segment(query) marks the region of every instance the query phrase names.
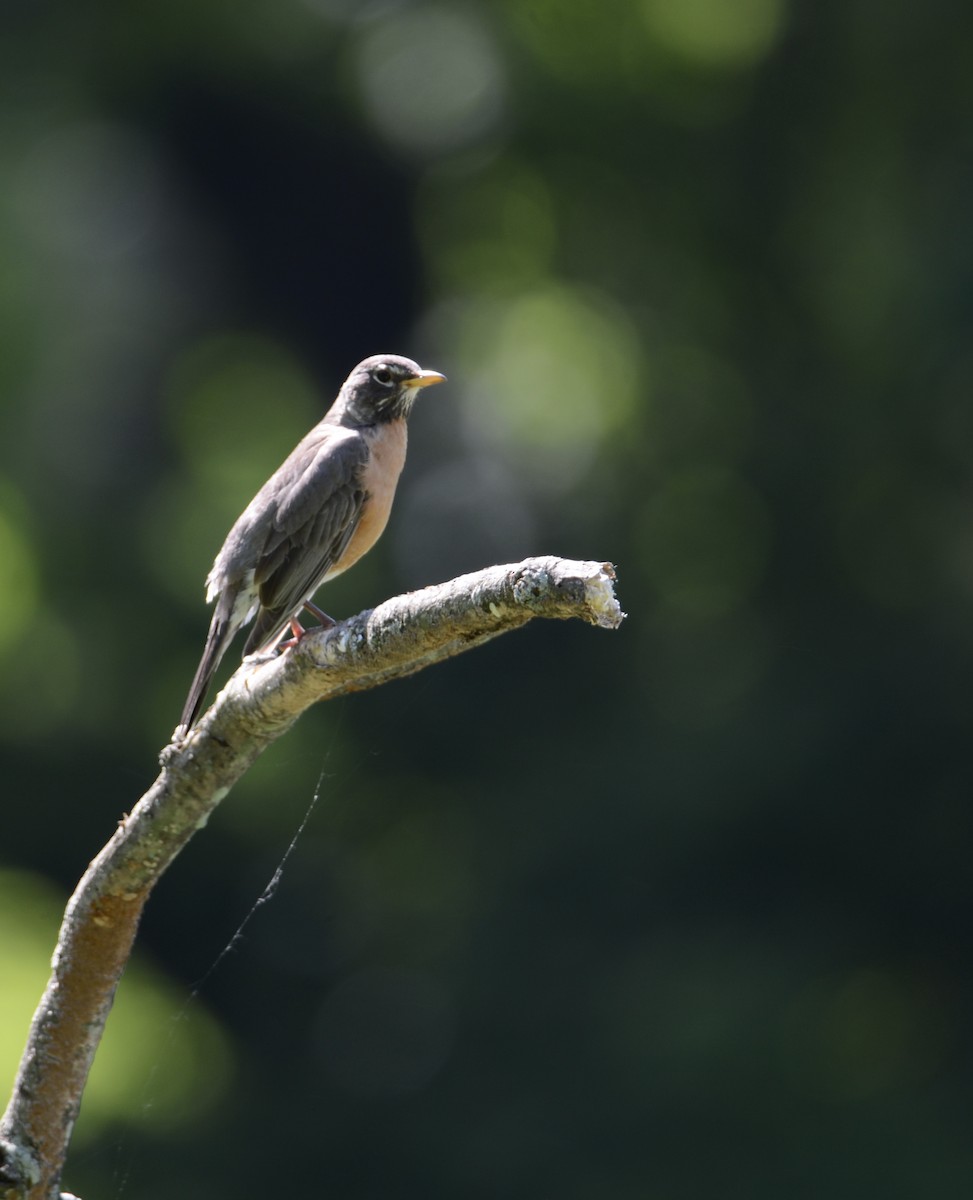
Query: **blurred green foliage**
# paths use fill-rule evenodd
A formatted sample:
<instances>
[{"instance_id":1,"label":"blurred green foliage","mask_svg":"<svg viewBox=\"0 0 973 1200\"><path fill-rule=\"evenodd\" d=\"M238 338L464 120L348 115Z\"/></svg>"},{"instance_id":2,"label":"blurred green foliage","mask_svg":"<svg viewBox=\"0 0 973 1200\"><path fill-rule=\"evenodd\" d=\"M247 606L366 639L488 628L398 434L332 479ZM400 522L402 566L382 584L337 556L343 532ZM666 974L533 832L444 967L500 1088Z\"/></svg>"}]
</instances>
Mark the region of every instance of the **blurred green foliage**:
<instances>
[{"instance_id":1,"label":"blurred green foliage","mask_svg":"<svg viewBox=\"0 0 973 1200\"><path fill-rule=\"evenodd\" d=\"M450 376L414 413L410 462L382 544L321 599L339 617L398 591L534 552L613 559L629 621L611 638L579 627L532 628L428 674L313 712L258 764L159 887L143 922L144 963L124 979L65 1185L82 1195L476 1197L966 1197L973 1183L968 1124L973 899L968 755L973 577L971 9L947 0L917 6L767 0L504 0L249 0L244 5L7 4L0 57L0 750L6 799L0 915L4 1059L10 1076L48 961L59 900L151 779L197 661L207 621L202 583L229 524L365 354L405 352ZM208 970L269 882L315 791L321 801L276 888L212 975Z\"/></svg>"},{"instance_id":2,"label":"blurred green foliage","mask_svg":"<svg viewBox=\"0 0 973 1200\"><path fill-rule=\"evenodd\" d=\"M76 1144L81 1146L102 1135L107 1124L145 1123L154 1136L173 1134L198 1121L214 1103L224 1099L232 1062L226 1039L213 1019L138 954L131 964L86 1089L84 1115L76 1128ZM13 869L0 872L0 934L4 951L3 989L0 993L0 1057L5 1077L14 1078L33 1012L50 972L50 955L67 897L38 876Z\"/></svg>"}]
</instances>

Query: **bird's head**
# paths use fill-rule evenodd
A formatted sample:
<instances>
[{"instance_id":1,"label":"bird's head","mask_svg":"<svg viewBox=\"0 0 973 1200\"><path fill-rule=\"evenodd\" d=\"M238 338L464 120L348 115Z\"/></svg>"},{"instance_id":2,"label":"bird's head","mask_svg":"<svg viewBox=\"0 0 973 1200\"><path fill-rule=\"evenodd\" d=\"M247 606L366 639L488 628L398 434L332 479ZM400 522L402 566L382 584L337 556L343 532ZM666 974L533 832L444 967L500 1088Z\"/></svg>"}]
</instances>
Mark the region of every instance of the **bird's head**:
<instances>
[{"instance_id":1,"label":"bird's head","mask_svg":"<svg viewBox=\"0 0 973 1200\"><path fill-rule=\"evenodd\" d=\"M416 362L402 356L386 354L371 356L357 365L342 386L336 407L341 409L343 418L357 425L370 425L407 417L420 390L445 381L445 376L435 371L423 370Z\"/></svg>"}]
</instances>

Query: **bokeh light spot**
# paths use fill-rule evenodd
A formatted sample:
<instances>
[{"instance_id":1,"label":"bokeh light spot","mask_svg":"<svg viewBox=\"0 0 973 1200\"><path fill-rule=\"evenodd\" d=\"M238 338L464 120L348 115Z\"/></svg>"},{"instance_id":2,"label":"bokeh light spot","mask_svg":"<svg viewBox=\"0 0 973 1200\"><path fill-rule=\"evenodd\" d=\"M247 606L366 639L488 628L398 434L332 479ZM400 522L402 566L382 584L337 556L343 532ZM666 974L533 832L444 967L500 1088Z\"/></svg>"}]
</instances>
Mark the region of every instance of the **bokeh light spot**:
<instances>
[{"instance_id":1,"label":"bokeh light spot","mask_svg":"<svg viewBox=\"0 0 973 1200\"><path fill-rule=\"evenodd\" d=\"M764 57L772 47L780 31L784 16L782 0L643 0L643 15L650 34L661 47L677 57L703 67L725 67L748 66Z\"/></svg>"},{"instance_id":2,"label":"bokeh light spot","mask_svg":"<svg viewBox=\"0 0 973 1200\"><path fill-rule=\"evenodd\" d=\"M390 141L404 149L432 154L456 149L478 140L494 127L501 112L504 87L502 67L490 34L472 15L441 6L428 6L392 17L369 32L363 42L359 57L359 80L364 106L377 129Z\"/></svg>"},{"instance_id":3,"label":"bokeh light spot","mask_svg":"<svg viewBox=\"0 0 973 1200\"><path fill-rule=\"evenodd\" d=\"M172 595L198 597L205 574L228 529L265 480L323 414L326 407L313 383L293 356L272 340L249 334L228 333L207 338L189 347L174 361L167 383L169 421L190 478L162 482L143 507L141 548L147 569Z\"/></svg>"},{"instance_id":4,"label":"bokeh light spot","mask_svg":"<svg viewBox=\"0 0 973 1200\"><path fill-rule=\"evenodd\" d=\"M21 223L44 247L75 258L93 260L110 259L134 249L159 221L162 208L162 175L147 144L131 130L104 122L80 122L62 127L38 141L27 156L14 182L13 201Z\"/></svg>"},{"instance_id":5,"label":"bokeh light spot","mask_svg":"<svg viewBox=\"0 0 973 1200\"><path fill-rule=\"evenodd\" d=\"M314 386L295 359L283 348L267 338L243 334L227 334L206 339L187 350L174 364L169 379L170 404L176 433L190 468L200 484L222 497L230 494L226 502L235 515L324 410Z\"/></svg>"},{"instance_id":6,"label":"bokeh light spot","mask_svg":"<svg viewBox=\"0 0 973 1200\"><path fill-rule=\"evenodd\" d=\"M636 336L626 316L602 295L553 284L499 305L472 306L463 323L463 353L471 361L474 386L465 396L465 412L479 440L502 443L509 453L529 456L533 484L568 488L599 451L604 439L620 431L639 400L645 398L646 380Z\"/></svg>"}]
</instances>

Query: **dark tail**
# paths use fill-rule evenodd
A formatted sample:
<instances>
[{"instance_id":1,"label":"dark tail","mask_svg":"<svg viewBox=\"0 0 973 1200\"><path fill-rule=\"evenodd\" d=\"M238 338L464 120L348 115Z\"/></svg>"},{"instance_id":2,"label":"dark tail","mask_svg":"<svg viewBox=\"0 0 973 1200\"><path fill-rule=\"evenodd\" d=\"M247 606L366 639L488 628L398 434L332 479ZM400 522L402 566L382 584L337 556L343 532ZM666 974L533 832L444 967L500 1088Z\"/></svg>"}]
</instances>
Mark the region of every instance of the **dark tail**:
<instances>
[{"instance_id":1,"label":"dark tail","mask_svg":"<svg viewBox=\"0 0 973 1200\"><path fill-rule=\"evenodd\" d=\"M233 599L224 593L217 602L203 652L184 706L179 728L176 732L184 736L193 727L203 706L209 686L222 658L233 638L239 626L231 623Z\"/></svg>"}]
</instances>

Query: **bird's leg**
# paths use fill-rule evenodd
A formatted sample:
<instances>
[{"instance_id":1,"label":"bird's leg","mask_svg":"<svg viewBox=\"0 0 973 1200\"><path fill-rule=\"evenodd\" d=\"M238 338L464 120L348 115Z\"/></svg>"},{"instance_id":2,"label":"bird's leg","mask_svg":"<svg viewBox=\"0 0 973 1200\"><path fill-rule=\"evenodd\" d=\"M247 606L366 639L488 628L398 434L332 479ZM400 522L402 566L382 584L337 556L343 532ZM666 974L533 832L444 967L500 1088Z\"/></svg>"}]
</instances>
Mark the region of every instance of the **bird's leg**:
<instances>
[{"instance_id":1,"label":"bird's leg","mask_svg":"<svg viewBox=\"0 0 973 1200\"><path fill-rule=\"evenodd\" d=\"M301 624L295 615L290 620L289 625L293 636L285 641L277 643L275 650L279 653L297 644L307 631ZM305 601L303 607L309 611L320 623L320 628L329 629L335 627L338 622L318 607L309 601Z\"/></svg>"},{"instance_id":2,"label":"bird's leg","mask_svg":"<svg viewBox=\"0 0 973 1200\"><path fill-rule=\"evenodd\" d=\"M297 644L307 631L301 624L296 615L290 619L289 624L292 636L284 641L276 643L276 652L280 653ZM325 629L333 628L338 622L318 607L309 601L305 601L303 607L309 611L320 623L320 628Z\"/></svg>"},{"instance_id":3,"label":"bird's leg","mask_svg":"<svg viewBox=\"0 0 973 1200\"><path fill-rule=\"evenodd\" d=\"M321 627L326 628L331 628L337 624L336 620L332 618L321 609L309 600L304 602L303 607L313 615L320 623Z\"/></svg>"}]
</instances>

